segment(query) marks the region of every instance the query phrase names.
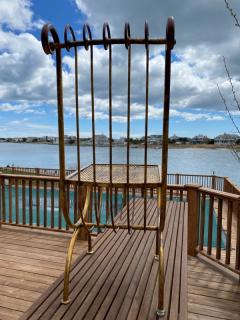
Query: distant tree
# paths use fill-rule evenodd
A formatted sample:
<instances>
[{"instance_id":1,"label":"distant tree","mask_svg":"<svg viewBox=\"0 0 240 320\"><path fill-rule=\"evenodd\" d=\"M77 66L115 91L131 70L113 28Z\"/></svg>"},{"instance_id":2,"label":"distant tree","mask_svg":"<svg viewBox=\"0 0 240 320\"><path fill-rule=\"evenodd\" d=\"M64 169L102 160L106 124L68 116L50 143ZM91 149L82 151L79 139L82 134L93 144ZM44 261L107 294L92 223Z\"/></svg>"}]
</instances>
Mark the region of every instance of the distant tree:
<instances>
[{"instance_id":1,"label":"distant tree","mask_svg":"<svg viewBox=\"0 0 240 320\"><path fill-rule=\"evenodd\" d=\"M232 110L229 106L227 101L222 92L219 85L217 83L219 94L224 105L228 115L237 133L240 134L240 126L237 121L234 115L234 111L239 111L240 113L240 102L237 96L235 89L229 69L226 60L226 59L223 55L223 62L228 81L230 86L234 103L233 107L236 109L232 111ZM235 26L240 29L240 25L239 20L237 15L231 6L228 0L224 0L226 7L226 8L230 14L233 18L235 23ZM230 149L235 158L239 161L240 161L240 150L236 149L234 145L230 145Z\"/></svg>"},{"instance_id":2,"label":"distant tree","mask_svg":"<svg viewBox=\"0 0 240 320\"><path fill-rule=\"evenodd\" d=\"M209 139L207 143L208 144L214 144L214 139Z\"/></svg>"},{"instance_id":3,"label":"distant tree","mask_svg":"<svg viewBox=\"0 0 240 320\"><path fill-rule=\"evenodd\" d=\"M75 144L75 139L69 139L68 142L68 144L73 145L71 144Z\"/></svg>"}]
</instances>

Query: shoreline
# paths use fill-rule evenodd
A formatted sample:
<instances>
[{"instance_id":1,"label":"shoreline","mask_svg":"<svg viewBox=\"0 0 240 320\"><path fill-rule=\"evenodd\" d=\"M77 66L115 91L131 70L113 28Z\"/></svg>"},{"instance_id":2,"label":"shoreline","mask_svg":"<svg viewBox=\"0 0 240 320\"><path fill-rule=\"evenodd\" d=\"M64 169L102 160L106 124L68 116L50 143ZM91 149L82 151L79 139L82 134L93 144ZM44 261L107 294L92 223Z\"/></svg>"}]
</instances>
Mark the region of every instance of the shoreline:
<instances>
[{"instance_id":1,"label":"shoreline","mask_svg":"<svg viewBox=\"0 0 240 320\"><path fill-rule=\"evenodd\" d=\"M169 144L168 147L170 149L188 149L186 148L193 149L224 149L229 150L231 146L227 145L223 145L205 144ZM0 142L0 144L8 144L29 145L47 145L58 146L58 144L43 142ZM136 145L132 144L131 146L130 144L130 148L143 149L144 149L144 145ZM155 145L148 145L148 149L161 149L161 146ZM126 145L114 145L111 147L115 148L119 148L126 147ZM110 146L106 145L96 145L96 147L108 148ZM234 148L236 150L240 150L240 145L235 145ZM82 147L92 147L91 143L88 145L79 145ZM70 146L75 147L78 145L74 144L65 144L66 146Z\"/></svg>"}]
</instances>

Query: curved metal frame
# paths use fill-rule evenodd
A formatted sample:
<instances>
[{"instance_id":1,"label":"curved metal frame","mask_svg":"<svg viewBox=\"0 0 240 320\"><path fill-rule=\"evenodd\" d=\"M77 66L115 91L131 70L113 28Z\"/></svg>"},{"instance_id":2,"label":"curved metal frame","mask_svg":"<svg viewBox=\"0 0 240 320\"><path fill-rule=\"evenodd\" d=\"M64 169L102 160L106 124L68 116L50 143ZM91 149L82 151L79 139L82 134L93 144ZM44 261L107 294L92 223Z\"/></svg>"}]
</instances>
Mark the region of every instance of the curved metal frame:
<instances>
[{"instance_id":1,"label":"curved metal frame","mask_svg":"<svg viewBox=\"0 0 240 320\"><path fill-rule=\"evenodd\" d=\"M57 32L51 24L48 24L43 27L41 37L43 50L47 54L52 54L56 52L57 95L58 109L59 156L60 162L60 180L59 184L61 209L67 225L74 230L68 249L65 269L63 298L62 303L69 303L69 279L73 252L76 241L82 226L87 231L88 239L88 253L92 253L91 235L90 231L92 227L96 226L99 228L103 226L114 229L116 231L111 210L112 224L101 224L99 219L100 215L101 199L101 194L97 207L96 200L96 171L94 174L92 186L86 186L87 189L85 202L83 210L79 214L79 220L74 224L69 217L66 192L65 167L64 123L62 79L62 57L61 50L66 47L67 51L74 47L75 61L75 80L76 112L77 118L76 122L78 143L78 184L82 186L80 175L79 134L78 111L78 72L77 47L82 46L87 50L90 48L90 64L91 82L92 114L93 148L95 148L94 103L93 74L93 45L103 45L105 50L109 50L109 124L110 137L112 132L111 123L112 94L111 90L112 70L111 44L124 44L128 52L128 116L127 175L127 188L129 197L129 148L130 126L130 106L131 62L131 44L144 44L146 51L146 117L148 117L148 74L149 52L149 45L166 45L165 56L164 104L163 121L162 166L161 175L161 187L157 187L157 193L159 212L159 225L155 227L146 225L146 218L144 212L144 226L130 225L129 212L129 202L128 200L127 218L128 222L127 226L123 225L117 225L118 228L127 228L130 234L131 229L142 230L153 230L157 232L156 241L156 255L159 261L159 294L157 316L163 316L165 312L164 309L164 252L162 236L165 224L167 177L168 143L169 117L170 91L171 55L171 51L175 45L174 24L174 19L170 16L167 21L166 34L166 38L162 39L149 39L149 31L147 22L145 22L145 37L142 39L132 39L130 33L130 27L129 23L125 23L124 38L116 39L111 38L109 25L106 22L103 27L103 39L92 39L91 29L88 24L84 24L83 29L83 40L78 41L71 26L67 25L64 32L64 43L60 43ZM94 191L94 198L96 218L96 224L85 222L91 199L92 187ZM147 146L147 136L148 128L145 124L145 150ZM147 183L147 168L145 168L145 188L146 189ZM68 32L70 32L72 37L72 41L68 41ZM110 167L110 188L112 183L111 168ZM145 154L145 167L147 162L147 154ZM53 42L49 41L49 35L51 35ZM93 157L95 157L95 150L93 150ZM146 190L145 189L144 196L146 200ZM95 171L95 158L93 159ZM110 152L111 165L112 160Z\"/></svg>"}]
</instances>

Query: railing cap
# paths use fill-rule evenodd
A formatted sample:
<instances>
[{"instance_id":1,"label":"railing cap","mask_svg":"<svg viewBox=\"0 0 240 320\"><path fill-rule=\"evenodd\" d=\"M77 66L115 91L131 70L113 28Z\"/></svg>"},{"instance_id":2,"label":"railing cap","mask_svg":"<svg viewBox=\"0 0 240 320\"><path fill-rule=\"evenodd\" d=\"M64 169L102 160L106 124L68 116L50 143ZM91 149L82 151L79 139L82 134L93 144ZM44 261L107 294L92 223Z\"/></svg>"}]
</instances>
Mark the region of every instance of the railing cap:
<instances>
[{"instance_id":1,"label":"railing cap","mask_svg":"<svg viewBox=\"0 0 240 320\"><path fill-rule=\"evenodd\" d=\"M200 184L187 184L184 186L188 189L198 189L202 187L202 185Z\"/></svg>"}]
</instances>

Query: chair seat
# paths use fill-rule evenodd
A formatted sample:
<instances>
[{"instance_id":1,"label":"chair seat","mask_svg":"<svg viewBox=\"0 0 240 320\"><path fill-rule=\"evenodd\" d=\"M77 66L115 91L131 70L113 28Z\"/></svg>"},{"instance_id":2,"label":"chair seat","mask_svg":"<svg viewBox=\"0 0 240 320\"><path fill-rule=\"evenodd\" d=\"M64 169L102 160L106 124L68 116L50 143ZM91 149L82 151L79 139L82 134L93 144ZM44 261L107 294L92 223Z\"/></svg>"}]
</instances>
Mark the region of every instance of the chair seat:
<instances>
[{"instance_id":1,"label":"chair seat","mask_svg":"<svg viewBox=\"0 0 240 320\"><path fill-rule=\"evenodd\" d=\"M112 164L112 184L117 186L120 185L127 185L127 164ZM133 186L139 186L144 185L144 165L129 165L129 184ZM96 172L96 184L110 184L110 164L95 164ZM157 187L161 184L161 180L160 176L159 167L158 165L146 165L147 175L147 186L152 187ZM86 183L93 183L94 179L93 178L93 171L94 167L92 164L81 170L80 174L80 178L81 182ZM78 180L78 172L76 171L71 177L72 180Z\"/></svg>"}]
</instances>

